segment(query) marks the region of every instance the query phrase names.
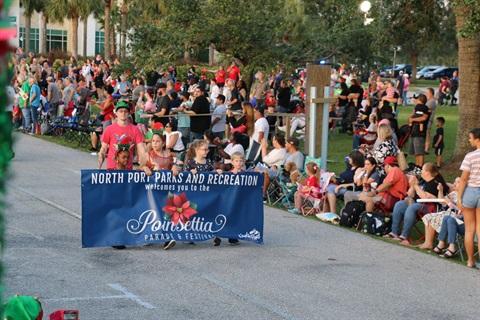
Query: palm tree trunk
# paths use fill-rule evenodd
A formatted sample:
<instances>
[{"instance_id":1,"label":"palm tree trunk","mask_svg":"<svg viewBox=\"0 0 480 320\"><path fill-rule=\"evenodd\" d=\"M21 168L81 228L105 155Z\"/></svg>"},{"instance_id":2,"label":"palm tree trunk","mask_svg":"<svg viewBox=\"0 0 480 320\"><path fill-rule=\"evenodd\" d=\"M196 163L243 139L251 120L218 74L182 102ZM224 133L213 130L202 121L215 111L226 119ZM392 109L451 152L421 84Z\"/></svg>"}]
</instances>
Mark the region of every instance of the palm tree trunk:
<instances>
[{"instance_id":1,"label":"palm tree trunk","mask_svg":"<svg viewBox=\"0 0 480 320\"><path fill-rule=\"evenodd\" d=\"M41 40L42 40L40 44L40 51L42 54L46 54L47 52L47 38L46 40L47 32L48 16L43 12L42 16L41 25L42 25L41 30Z\"/></svg>"},{"instance_id":2,"label":"palm tree trunk","mask_svg":"<svg viewBox=\"0 0 480 320\"><path fill-rule=\"evenodd\" d=\"M25 28L24 43L25 53L29 54L28 53L30 50L30 38L31 20L31 15L26 15L25 18Z\"/></svg>"},{"instance_id":3,"label":"palm tree trunk","mask_svg":"<svg viewBox=\"0 0 480 320\"><path fill-rule=\"evenodd\" d=\"M190 50L188 44L185 44L184 47L184 63L187 64L191 64L191 57Z\"/></svg>"},{"instance_id":4,"label":"palm tree trunk","mask_svg":"<svg viewBox=\"0 0 480 320\"><path fill-rule=\"evenodd\" d=\"M126 41L127 25L127 21L128 7L125 1L124 1L121 8L121 22L120 20L121 25L121 29L120 48L120 56L123 60L124 59L126 55Z\"/></svg>"},{"instance_id":5,"label":"palm tree trunk","mask_svg":"<svg viewBox=\"0 0 480 320\"><path fill-rule=\"evenodd\" d=\"M480 119L479 107L480 105L480 71L480 36L478 33L470 38L458 37L458 47L459 85L459 119L454 154L454 160L460 160L464 158L465 153L471 150L468 140L468 130L479 127ZM467 14L468 14L467 7L457 7L456 14L456 26L457 32L463 28Z\"/></svg>"},{"instance_id":6,"label":"palm tree trunk","mask_svg":"<svg viewBox=\"0 0 480 320\"><path fill-rule=\"evenodd\" d=\"M88 18L89 17L85 17L83 21L83 56L86 57L87 55L87 39L88 37L87 32L88 30L87 31L88 24L87 26Z\"/></svg>"},{"instance_id":7,"label":"palm tree trunk","mask_svg":"<svg viewBox=\"0 0 480 320\"><path fill-rule=\"evenodd\" d=\"M209 65L212 66L215 64L215 45L212 43L210 43L209 48Z\"/></svg>"},{"instance_id":8,"label":"palm tree trunk","mask_svg":"<svg viewBox=\"0 0 480 320\"><path fill-rule=\"evenodd\" d=\"M111 56L116 56L117 54L117 45L116 38L115 25L112 25L111 27L111 31L110 35L111 39Z\"/></svg>"},{"instance_id":9,"label":"palm tree trunk","mask_svg":"<svg viewBox=\"0 0 480 320\"><path fill-rule=\"evenodd\" d=\"M111 5L111 0L107 0L105 1L104 20L104 50L105 60L109 60L111 56L111 52L110 29L110 25Z\"/></svg>"},{"instance_id":10,"label":"palm tree trunk","mask_svg":"<svg viewBox=\"0 0 480 320\"><path fill-rule=\"evenodd\" d=\"M78 55L78 30L79 18L77 17L72 17L72 47L71 45L72 50L72 54L76 59Z\"/></svg>"},{"instance_id":11,"label":"palm tree trunk","mask_svg":"<svg viewBox=\"0 0 480 320\"><path fill-rule=\"evenodd\" d=\"M417 69L418 54L414 52L415 53L411 53L410 58L410 59L412 66L412 74L410 80L410 81L414 81L416 79Z\"/></svg>"}]
</instances>

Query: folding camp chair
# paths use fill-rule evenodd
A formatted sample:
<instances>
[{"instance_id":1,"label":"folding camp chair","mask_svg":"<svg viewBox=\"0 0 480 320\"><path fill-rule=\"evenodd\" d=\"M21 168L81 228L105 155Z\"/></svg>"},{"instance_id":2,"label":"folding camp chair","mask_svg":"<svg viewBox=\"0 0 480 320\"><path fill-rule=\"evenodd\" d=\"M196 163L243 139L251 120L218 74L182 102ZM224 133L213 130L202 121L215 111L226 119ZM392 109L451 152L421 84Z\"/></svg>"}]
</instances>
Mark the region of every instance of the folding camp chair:
<instances>
[{"instance_id":1,"label":"folding camp chair","mask_svg":"<svg viewBox=\"0 0 480 320\"><path fill-rule=\"evenodd\" d=\"M260 161L261 155L261 145L257 142L255 140L251 139L250 141L249 148L247 151L246 156L246 168L250 168L254 166Z\"/></svg>"},{"instance_id":2,"label":"folding camp chair","mask_svg":"<svg viewBox=\"0 0 480 320\"><path fill-rule=\"evenodd\" d=\"M278 177L275 177L270 179L270 183L268 185L266 192L267 203L271 205L275 205L278 201L278 199L282 197L282 189L280 185L280 181L279 181Z\"/></svg>"},{"instance_id":3,"label":"folding camp chair","mask_svg":"<svg viewBox=\"0 0 480 320\"><path fill-rule=\"evenodd\" d=\"M326 198L327 187L331 179L335 175L333 173L322 171L320 177L320 188L315 188L314 192L307 196L303 197L302 201L303 201L300 212L305 216L314 215L319 213L323 210Z\"/></svg>"},{"instance_id":4,"label":"folding camp chair","mask_svg":"<svg viewBox=\"0 0 480 320\"><path fill-rule=\"evenodd\" d=\"M462 262L466 261L465 260L465 254L464 256L465 249L464 240L464 236L457 234L456 237L456 245L458 249L459 254ZM478 241L478 237L476 235L475 237L476 241L474 248L478 248L474 251L474 257L475 257L479 256L478 245L477 246Z\"/></svg>"},{"instance_id":5,"label":"folding camp chair","mask_svg":"<svg viewBox=\"0 0 480 320\"><path fill-rule=\"evenodd\" d=\"M439 202L444 199L418 199L417 202L421 202L424 206L419 210L417 212L417 224L416 222L412 229L420 236L418 240L422 241L425 240L425 233L419 228L418 223L421 222L423 217L427 214L442 211L442 208L444 204L445 203Z\"/></svg>"}]
</instances>

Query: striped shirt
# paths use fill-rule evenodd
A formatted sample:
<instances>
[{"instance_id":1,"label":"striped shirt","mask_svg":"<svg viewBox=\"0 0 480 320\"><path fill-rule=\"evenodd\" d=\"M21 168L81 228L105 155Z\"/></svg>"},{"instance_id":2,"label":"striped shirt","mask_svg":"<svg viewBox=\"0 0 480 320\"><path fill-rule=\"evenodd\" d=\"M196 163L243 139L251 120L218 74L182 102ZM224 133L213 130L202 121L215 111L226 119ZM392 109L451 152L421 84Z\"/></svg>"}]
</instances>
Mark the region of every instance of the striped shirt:
<instances>
[{"instance_id":1,"label":"striped shirt","mask_svg":"<svg viewBox=\"0 0 480 320\"><path fill-rule=\"evenodd\" d=\"M468 184L469 187L480 187L480 149L478 149L474 151L467 154L466 155L461 165L460 170L465 171L469 171L469 175Z\"/></svg>"}]
</instances>

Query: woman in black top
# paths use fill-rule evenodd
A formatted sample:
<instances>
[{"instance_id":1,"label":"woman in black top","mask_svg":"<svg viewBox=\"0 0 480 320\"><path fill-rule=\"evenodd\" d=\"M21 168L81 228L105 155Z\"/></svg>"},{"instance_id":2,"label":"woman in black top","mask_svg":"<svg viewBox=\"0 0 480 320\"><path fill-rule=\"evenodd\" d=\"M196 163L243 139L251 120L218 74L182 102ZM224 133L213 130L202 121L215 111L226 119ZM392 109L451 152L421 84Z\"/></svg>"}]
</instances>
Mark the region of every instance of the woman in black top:
<instances>
[{"instance_id":1,"label":"woman in black top","mask_svg":"<svg viewBox=\"0 0 480 320\"><path fill-rule=\"evenodd\" d=\"M431 205L416 202L419 199L426 199L443 198L445 193L449 193L449 189L440 173L439 175L438 168L432 163L427 163L423 165L420 182L416 177L412 177L409 182L410 183L410 187L408 191L408 197L404 200L398 201L394 207L392 217L392 232L387 236L401 240L403 245L410 245L408 238L411 230L417 221L417 215L423 215L427 213L431 210ZM403 219L403 224L402 231L400 234L400 225ZM438 187L441 184L443 188Z\"/></svg>"}]
</instances>

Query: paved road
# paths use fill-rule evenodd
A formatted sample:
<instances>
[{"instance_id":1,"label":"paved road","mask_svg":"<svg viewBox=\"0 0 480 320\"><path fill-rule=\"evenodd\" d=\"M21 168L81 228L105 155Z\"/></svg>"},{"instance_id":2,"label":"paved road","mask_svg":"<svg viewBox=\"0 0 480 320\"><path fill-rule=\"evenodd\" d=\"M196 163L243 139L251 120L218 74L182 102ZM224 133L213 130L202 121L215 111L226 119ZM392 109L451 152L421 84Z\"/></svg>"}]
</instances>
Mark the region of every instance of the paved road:
<instances>
[{"instance_id":1,"label":"paved road","mask_svg":"<svg viewBox=\"0 0 480 320\"><path fill-rule=\"evenodd\" d=\"M47 313L62 308L80 309L81 320L97 319L368 319L479 319L480 273L444 260L323 223L291 215L280 210L265 208L265 245L244 244L236 247L224 245L215 249L209 242L191 246L178 244L172 251L164 251L157 247L138 248L121 251L110 249L80 249L80 221L76 216L81 212L79 170L95 166L95 157L53 144L33 137L21 135L18 139L7 201L7 247L4 255L7 294L21 293L41 296Z\"/></svg>"}]
</instances>

